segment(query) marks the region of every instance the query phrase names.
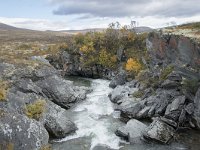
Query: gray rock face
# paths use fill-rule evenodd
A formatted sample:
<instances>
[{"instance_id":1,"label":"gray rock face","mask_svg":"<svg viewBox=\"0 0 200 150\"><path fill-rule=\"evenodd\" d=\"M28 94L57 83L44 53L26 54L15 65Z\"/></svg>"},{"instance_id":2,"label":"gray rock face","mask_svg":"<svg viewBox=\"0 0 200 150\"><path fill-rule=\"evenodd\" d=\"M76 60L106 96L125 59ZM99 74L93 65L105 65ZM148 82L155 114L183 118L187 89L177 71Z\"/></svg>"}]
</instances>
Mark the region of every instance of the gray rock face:
<instances>
[{"instance_id":1,"label":"gray rock face","mask_svg":"<svg viewBox=\"0 0 200 150\"><path fill-rule=\"evenodd\" d=\"M10 113L4 112L5 113L1 113L0 122L0 147L2 147L2 149L7 149L8 145L9 145L15 149L18 150L18 149L23 150L31 149L35 149L39 150L42 147L48 144L49 137L47 132L43 125L36 121L30 119L25 116L14 113Z\"/></svg>"},{"instance_id":2,"label":"gray rock face","mask_svg":"<svg viewBox=\"0 0 200 150\"><path fill-rule=\"evenodd\" d=\"M67 111L58 106L52 102L50 101L48 101L47 110L45 120L45 127L50 134L51 135L54 137L58 138L62 138L69 134L73 132L77 129L76 125L67 118Z\"/></svg>"},{"instance_id":3,"label":"gray rock face","mask_svg":"<svg viewBox=\"0 0 200 150\"><path fill-rule=\"evenodd\" d=\"M0 80L2 77L3 76L7 74L13 70L15 69L14 65L9 64L5 63L0 63Z\"/></svg>"},{"instance_id":4,"label":"gray rock face","mask_svg":"<svg viewBox=\"0 0 200 150\"><path fill-rule=\"evenodd\" d=\"M157 119L153 121L148 128L147 127L143 135L145 139L151 140L163 143L167 143L173 138L175 131L175 129L162 121L159 119Z\"/></svg>"},{"instance_id":5,"label":"gray rock face","mask_svg":"<svg viewBox=\"0 0 200 150\"><path fill-rule=\"evenodd\" d=\"M80 89L74 88L74 87L71 81L69 81L62 79L62 78L55 75L44 79L44 80L39 81L36 83L41 89L42 87L42 92L49 98L54 102L60 106L67 109L71 107L70 106L76 102L83 100L87 97L86 96L87 91L84 89Z\"/></svg>"},{"instance_id":6,"label":"gray rock face","mask_svg":"<svg viewBox=\"0 0 200 150\"><path fill-rule=\"evenodd\" d=\"M49 61L46 59L44 58L46 57L40 56L32 56L31 59L37 61L39 61L45 64L50 65Z\"/></svg>"},{"instance_id":7,"label":"gray rock face","mask_svg":"<svg viewBox=\"0 0 200 150\"><path fill-rule=\"evenodd\" d=\"M109 95L110 99L113 103L118 103L120 100L125 99L130 97L128 96L130 96L138 89L134 88L129 88L131 87L124 85L125 86L120 86L120 85L116 87Z\"/></svg>"},{"instance_id":8,"label":"gray rock face","mask_svg":"<svg viewBox=\"0 0 200 150\"><path fill-rule=\"evenodd\" d=\"M124 85L126 82L126 78L127 76L125 72L122 72L118 74L113 78L115 79L112 79L109 85L109 87L114 88L119 85Z\"/></svg>"},{"instance_id":9,"label":"gray rock face","mask_svg":"<svg viewBox=\"0 0 200 150\"><path fill-rule=\"evenodd\" d=\"M140 140L142 136L142 134L145 130L147 126L141 122L137 120L133 119L129 120L125 126L119 128L116 132L117 135L122 137L128 139L128 141L132 144L138 143L141 142Z\"/></svg>"},{"instance_id":10,"label":"gray rock face","mask_svg":"<svg viewBox=\"0 0 200 150\"><path fill-rule=\"evenodd\" d=\"M61 74L57 71L59 70L57 70L51 66L44 66L40 68L39 68L35 70L34 69L33 76L34 74L35 78L42 79L46 78L50 76L56 75L60 75Z\"/></svg>"},{"instance_id":11,"label":"gray rock face","mask_svg":"<svg viewBox=\"0 0 200 150\"><path fill-rule=\"evenodd\" d=\"M179 118L183 108L185 101L185 96L180 96L176 98L172 103L168 105L166 110L165 113L165 117L166 117L175 121L178 121Z\"/></svg>"},{"instance_id":12,"label":"gray rock face","mask_svg":"<svg viewBox=\"0 0 200 150\"><path fill-rule=\"evenodd\" d=\"M196 127L199 128L200 128L200 88L199 88L195 96L194 101L194 112L193 116L196 122L195 123Z\"/></svg>"}]
</instances>

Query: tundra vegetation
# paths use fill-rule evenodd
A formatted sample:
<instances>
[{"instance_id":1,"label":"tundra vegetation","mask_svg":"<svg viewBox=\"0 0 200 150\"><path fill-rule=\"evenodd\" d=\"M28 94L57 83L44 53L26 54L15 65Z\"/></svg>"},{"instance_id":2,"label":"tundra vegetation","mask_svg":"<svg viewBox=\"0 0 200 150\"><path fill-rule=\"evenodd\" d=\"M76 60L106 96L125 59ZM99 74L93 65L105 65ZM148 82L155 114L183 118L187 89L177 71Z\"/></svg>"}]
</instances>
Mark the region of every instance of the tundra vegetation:
<instances>
[{"instance_id":1,"label":"tundra vegetation","mask_svg":"<svg viewBox=\"0 0 200 150\"><path fill-rule=\"evenodd\" d=\"M96 65L100 65L105 68L113 70L116 70L120 65L129 72L134 73L138 73L145 66L142 62L142 57L147 57L146 45L145 42L147 35L146 33L141 34L137 34L134 30L128 26L122 26L117 22L115 23L111 23L107 29L102 32L89 32L85 34L80 33L75 35L70 39L67 42L63 49L69 53L76 53L80 54L80 60L84 66L89 67Z\"/></svg>"}]
</instances>

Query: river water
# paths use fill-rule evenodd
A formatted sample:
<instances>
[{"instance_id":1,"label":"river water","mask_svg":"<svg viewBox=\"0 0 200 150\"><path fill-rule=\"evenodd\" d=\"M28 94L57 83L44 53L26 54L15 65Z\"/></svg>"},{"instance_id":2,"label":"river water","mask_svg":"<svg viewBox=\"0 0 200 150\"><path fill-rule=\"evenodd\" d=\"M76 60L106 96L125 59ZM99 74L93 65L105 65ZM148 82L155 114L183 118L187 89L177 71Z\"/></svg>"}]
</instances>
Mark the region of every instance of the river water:
<instances>
[{"instance_id":1,"label":"river water","mask_svg":"<svg viewBox=\"0 0 200 150\"><path fill-rule=\"evenodd\" d=\"M111 149L130 150L183 150L190 149L194 150L200 148L200 136L199 132L193 132L191 137L187 138L190 133L184 132L183 136L179 137L179 140L169 145L151 144L141 144L129 145L118 137L115 134L116 129L125 124L119 121L119 113L114 111L114 105L109 101L108 94L113 90L109 86L109 81L100 79L92 80L86 82L85 79L81 83L92 86L93 91L88 95L86 100L78 104L69 110L68 117L77 125L78 129L75 134L67 136L67 137L58 141L53 141L53 149L56 150L94 150L92 149L99 150L106 150L105 145ZM99 146L100 144L100 148L96 148Z\"/></svg>"}]
</instances>

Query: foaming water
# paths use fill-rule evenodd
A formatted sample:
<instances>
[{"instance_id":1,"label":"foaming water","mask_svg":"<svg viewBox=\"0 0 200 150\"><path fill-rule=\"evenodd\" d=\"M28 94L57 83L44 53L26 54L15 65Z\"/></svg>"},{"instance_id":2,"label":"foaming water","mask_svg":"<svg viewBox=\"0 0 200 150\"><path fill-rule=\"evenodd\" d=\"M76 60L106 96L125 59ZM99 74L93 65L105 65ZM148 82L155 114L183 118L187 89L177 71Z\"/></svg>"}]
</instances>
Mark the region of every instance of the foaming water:
<instances>
[{"instance_id":1,"label":"foaming water","mask_svg":"<svg viewBox=\"0 0 200 150\"><path fill-rule=\"evenodd\" d=\"M114 116L114 111L113 106L108 97L108 95L112 90L109 86L109 81L98 79L96 80L92 80L92 84L91 84L93 91L93 92L87 95L87 99L83 102L79 104L73 109L72 108L71 112L74 116L70 118L75 122L76 126L77 124L78 129L74 135L68 136L60 141L61 142L77 138L84 137L91 137L91 149L97 145L100 144L106 145L114 149L119 149L119 145L120 139L115 135L114 131L116 125L116 129L120 124L120 122L116 119L116 113Z\"/></svg>"}]
</instances>

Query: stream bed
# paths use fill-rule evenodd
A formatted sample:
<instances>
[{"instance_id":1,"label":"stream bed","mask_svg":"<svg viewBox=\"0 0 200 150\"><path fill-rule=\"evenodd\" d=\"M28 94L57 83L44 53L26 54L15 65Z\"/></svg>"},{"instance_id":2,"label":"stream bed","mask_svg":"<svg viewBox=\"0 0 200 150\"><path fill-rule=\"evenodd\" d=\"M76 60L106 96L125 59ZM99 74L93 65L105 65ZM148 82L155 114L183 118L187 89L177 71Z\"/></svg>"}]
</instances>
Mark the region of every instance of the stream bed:
<instances>
[{"instance_id":1,"label":"stream bed","mask_svg":"<svg viewBox=\"0 0 200 150\"><path fill-rule=\"evenodd\" d=\"M85 79L74 81L76 85L85 86L89 86L94 90L88 94L86 100L76 105L68 111L68 117L77 125L78 129L75 134L70 135L60 140L53 141L53 150L119 150L117 149L124 150L188 150L186 149L196 150L200 149L200 133L196 131L191 131L183 132L182 136L178 137L177 141L169 145L153 144L138 144L130 145L114 134L117 128L125 124L119 120L119 112L114 111L114 104L111 103L107 95L113 90L109 86L109 81L100 79Z\"/></svg>"}]
</instances>

